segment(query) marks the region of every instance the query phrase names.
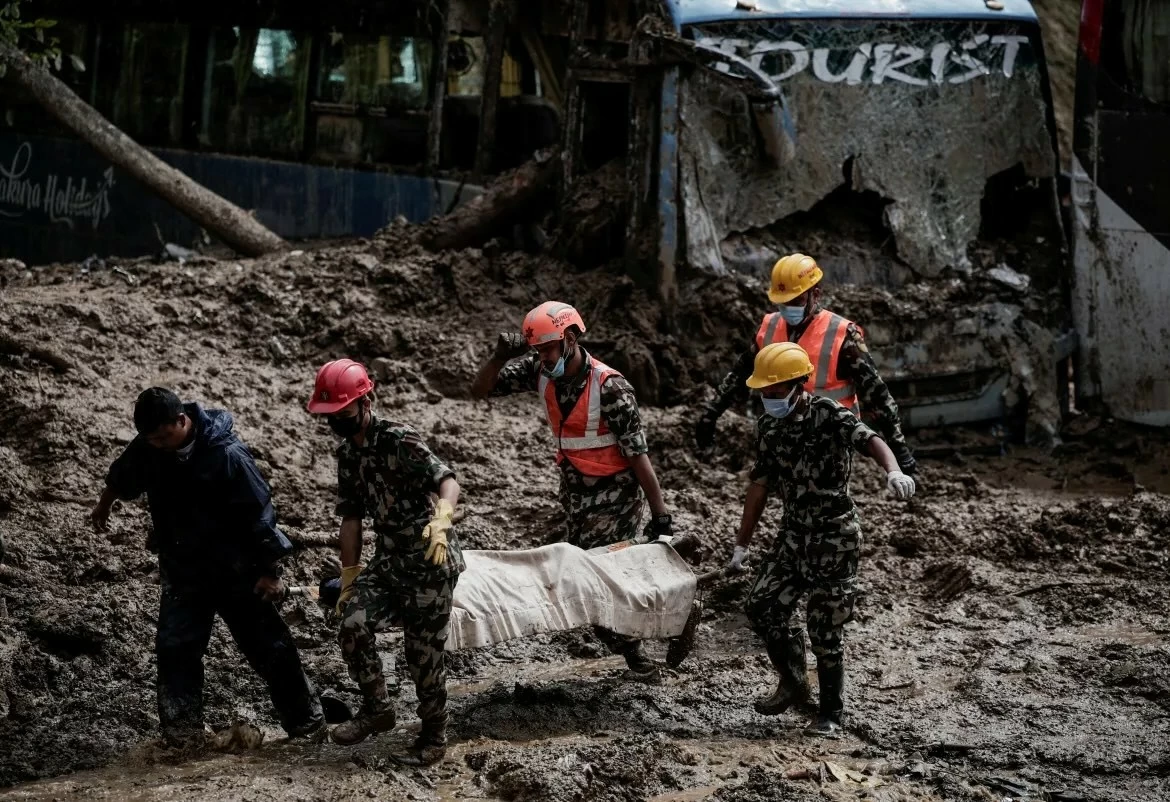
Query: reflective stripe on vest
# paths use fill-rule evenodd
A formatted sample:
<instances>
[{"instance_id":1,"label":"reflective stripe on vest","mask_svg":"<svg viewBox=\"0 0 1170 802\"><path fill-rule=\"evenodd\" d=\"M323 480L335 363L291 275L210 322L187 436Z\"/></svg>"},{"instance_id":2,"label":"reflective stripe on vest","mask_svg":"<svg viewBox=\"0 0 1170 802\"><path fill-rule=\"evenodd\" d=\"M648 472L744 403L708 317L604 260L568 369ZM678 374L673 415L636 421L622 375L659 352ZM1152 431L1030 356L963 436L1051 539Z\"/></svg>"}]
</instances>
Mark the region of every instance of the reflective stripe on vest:
<instances>
[{"instance_id":1,"label":"reflective stripe on vest","mask_svg":"<svg viewBox=\"0 0 1170 802\"><path fill-rule=\"evenodd\" d=\"M807 352L814 369L811 385L808 389L815 394L832 399L851 409L857 410L858 401L853 383L838 378L837 361L851 321L826 310L820 310L803 332L798 342ZM755 337L758 350L770 344L790 341L788 327L779 311L765 316Z\"/></svg>"},{"instance_id":2,"label":"reflective stripe on vest","mask_svg":"<svg viewBox=\"0 0 1170 802\"><path fill-rule=\"evenodd\" d=\"M583 392L568 416L562 418L553 382L542 374L539 379L538 390L545 400L549 423L557 443L557 462L567 459L586 476L606 476L622 472L630 467L629 461L619 450L617 436L608 431L601 414L601 387L605 380L620 373L591 357L590 375ZM582 403L585 404L584 421L580 420ZM570 436L564 436L565 427L570 427Z\"/></svg>"}]
</instances>

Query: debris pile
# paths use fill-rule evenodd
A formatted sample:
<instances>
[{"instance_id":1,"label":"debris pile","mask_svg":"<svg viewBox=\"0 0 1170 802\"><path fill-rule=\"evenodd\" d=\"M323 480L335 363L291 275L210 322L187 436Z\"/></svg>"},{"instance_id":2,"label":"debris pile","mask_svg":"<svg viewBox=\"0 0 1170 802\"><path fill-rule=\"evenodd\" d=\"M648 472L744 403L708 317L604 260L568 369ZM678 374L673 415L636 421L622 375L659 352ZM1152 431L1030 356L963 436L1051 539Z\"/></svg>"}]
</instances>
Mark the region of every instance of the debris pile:
<instances>
[{"instance_id":1,"label":"debris pile","mask_svg":"<svg viewBox=\"0 0 1170 802\"><path fill-rule=\"evenodd\" d=\"M750 464L751 421L735 413L721 421L722 451L708 464L691 451L694 406L741 348L761 307L757 283L705 276L684 281L676 332L663 334L663 312L638 286L606 268L583 271L521 253L472 249L434 254L415 246L409 229L394 226L372 240L249 261L118 262L135 279L67 264L6 275L0 329L23 346L0 354L0 532L8 548L0 573L0 739L0 783L7 784L120 761L156 734L153 653L158 564L144 546L149 519L139 502L115 511L110 535L94 535L86 520L108 464L132 437L131 404L143 387L162 383L197 401L227 407L274 489L280 522L300 548L288 568L290 583L314 585L335 532L333 438L302 410L317 364L342 354L365 360L378 376L378 409L414 425L455 468L465 492L459 535L470 548L517 548L545 542L558 512L549 434L531 397L471 404L465 388L500 330L513 329L525 310L549 297L576 301L590 327L585 345L630 375L643 401L653 457L678 527L704 539L702 571L722 565L743 505L742 470ZM970 729L990 733L977 755L950 759L947 772L1015 771L1021 739L1032 744L1031 773L1044 781L1072 775L1085 787L1112 788L1116 778L1104 762L1143 749L1151 761L1133 770L1121 798L1152 799L1164 754L1164 643L1156 632L1170 617L1155 538L1166 522L1166 498L1155 492L1105 502L1091 482L1117 489L1114 464L1155 491L1167 451L1152 440L1102 461L1096 442L1122 441L1122 433L1105 427L1068 438L1064 462L1028 450L1008 457L924 464L921 497L907 507L886 500L877 470L859 464L854 479L864 522L863 598L849 640L851 726L888 761L905 763L922 743L958 739ZM292 779L289 787L316 794L322 773L356 761L339 786L358 794L390 787L425 798L458 795L599 799L625 777L635 798L710 787L728 799L753 799L769 781L800 798L853 783L848 756L827 757L849 781L787 776L797 761L773 761L760 778L719 756L719 749L800 743L798 720L760 718L745 701L770 689L766 657L739 617L751 578L745 575L710 589L696 652L658 688L621 684L620 668L588 633L568 633L451 655L453 732L472 762L456 757L430 775L397 776L379 761L390 740L356 750L264 743L248 754ZM229 743L252 722L270 736L276 729L264 692L222 630L215 633L207 658L207 722ZM313 602L298 598L284 607L313 680L321 690L356 705L332 629ZM939 303L965 304L972 294L1018 292L987 284L954 285L945 296L833 290L843 311L891 328ZM1117 732L1107 754L1070 746L1066 735L1106 719ZM927 798L949 774L890 778L908 799ZM223 755L204 784L230 798L239 767ZM954 562L945 593L923 593L923 574L944 560ZM757 568L781 514L775 503L766 511L752 558ZM1048 710L1043 727L1014 714L1024 704ZM412 691L400 659L401 711L408 722ZM1090 497L1085 503L1059 494L1071 476ZM1113 622L1139 620L1152 629L1111 635ZM1013 644L1027 641L1030 663L1017 662ZM392 633L384 654L401 648ZM1045 583L1103 583L1089 588Z\"/></svg>"}]
</instances>

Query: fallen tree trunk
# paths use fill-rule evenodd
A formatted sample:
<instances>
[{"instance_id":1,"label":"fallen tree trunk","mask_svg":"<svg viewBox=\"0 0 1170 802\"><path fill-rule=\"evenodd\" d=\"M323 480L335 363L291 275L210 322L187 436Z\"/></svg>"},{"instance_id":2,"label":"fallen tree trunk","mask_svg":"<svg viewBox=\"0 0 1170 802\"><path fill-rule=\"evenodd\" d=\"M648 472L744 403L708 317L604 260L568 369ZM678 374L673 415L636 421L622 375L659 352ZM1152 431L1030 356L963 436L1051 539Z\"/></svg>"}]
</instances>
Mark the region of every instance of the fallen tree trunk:
<instances>
[{"instance_id":1,"label":"fallen tree trunk","mask_svg":"<svg viewBox=\"0 0 1170 802\"><path fill-rule=\"evenodd\" d=\"M6 67L8 75L27 91L50 113L113 164L121 168L169 203L243 255L256 256L282 249L285 242L246 212L159 159L134 141L74 93L68 86L11 44L0 41L0 63Z\"/></svg>"},{"instance_id":2,"label":"fallen tree trunk","mask_svg":"<svg viewBox=\"0 0 1170 802\"><path fill-rule=\"evenodd\" d=\"M467 248L483 244L497 232L517 222L528 222L545 197L551 193L561 172L561 157L559 152L549 153L539 153L531 160L493 182L480 197L458 208L451 213L428 223L420 239L423 246L433 251Z\"/></svg>"}]
</instances>

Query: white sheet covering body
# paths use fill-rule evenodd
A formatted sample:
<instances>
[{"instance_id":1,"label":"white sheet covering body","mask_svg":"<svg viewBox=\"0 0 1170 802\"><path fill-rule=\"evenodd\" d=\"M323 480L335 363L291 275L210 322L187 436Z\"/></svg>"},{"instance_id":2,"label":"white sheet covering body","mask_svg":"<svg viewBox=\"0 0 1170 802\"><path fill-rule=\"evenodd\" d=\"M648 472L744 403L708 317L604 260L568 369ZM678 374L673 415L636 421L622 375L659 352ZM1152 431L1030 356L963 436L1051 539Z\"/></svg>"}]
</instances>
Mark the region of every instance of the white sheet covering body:
<instances>
[{"instance_id":1,"label":"white sheet covering body","mask_svg":"<svg viewBox=\"0 0 1170 802\"><path fill-rule=\"evenodd\" d=\"M585 551L566 543L519 551L464 550L467 568L455 587L447 651L487 646L530 635L597 625L630 637L664 639L680 635L689 616L696 591L696 577L684 561L670 546L655 544L603 547Z\"/></svg>"}]
</instances>

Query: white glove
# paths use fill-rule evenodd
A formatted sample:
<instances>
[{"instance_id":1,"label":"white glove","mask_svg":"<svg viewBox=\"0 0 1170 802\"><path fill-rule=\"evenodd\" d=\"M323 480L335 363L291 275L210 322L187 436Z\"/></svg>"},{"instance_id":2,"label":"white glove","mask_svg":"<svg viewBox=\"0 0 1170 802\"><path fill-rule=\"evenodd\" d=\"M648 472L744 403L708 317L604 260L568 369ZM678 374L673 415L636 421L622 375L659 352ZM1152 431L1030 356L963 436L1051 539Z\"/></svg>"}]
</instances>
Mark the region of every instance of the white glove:
<instances>
[{"instance_id":1,"label":"white glove","mask_svg":"<svg viewBox=\"0 0 1170 802\"><path fill-rule=\"evenodd\" d=\"M913 496L916 488L914 480L909 476L899 470L895 470L887 473L887 491L898 500L907 500Z\"/></svg>"},{"instance_id":2,"label":"white glove","mask_svg":"<svg viewBox=\"0 0 1170 802\"><path fill-rule=\"evenodd\" d=\"M727 567L727 573L740 573L746 570L744 566L744 562L748 553L748 548L740 545L736 545L733 551L733 555Z\"/></svg>"}]
</instances>

